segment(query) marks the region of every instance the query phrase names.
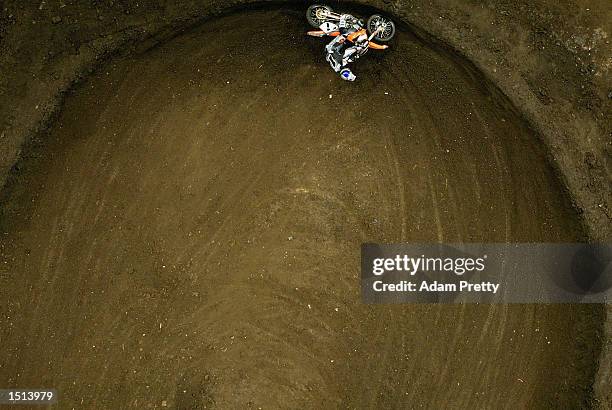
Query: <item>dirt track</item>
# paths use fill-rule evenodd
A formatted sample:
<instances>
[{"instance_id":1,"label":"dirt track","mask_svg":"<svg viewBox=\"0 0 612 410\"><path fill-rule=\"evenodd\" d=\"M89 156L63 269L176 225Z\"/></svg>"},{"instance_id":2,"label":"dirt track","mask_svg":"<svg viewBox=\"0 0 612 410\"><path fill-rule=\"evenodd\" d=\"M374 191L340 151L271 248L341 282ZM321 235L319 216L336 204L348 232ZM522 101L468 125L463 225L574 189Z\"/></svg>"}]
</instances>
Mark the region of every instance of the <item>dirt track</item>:
<instances>
[{"instance_id":1,"label":"dirt track","mask_svg":"<svg viewBox=\"0 0 612 410\"><path fill-rule=\"evenodd\" d=\"M358 296L359 243L366 241L572 241L583 237L575 217L549 169L536 137L494 91L489 91L469 65L443 50L434 50L401 32L388 53L369 55L355 67L358 83L345 84L323 63L322 41L302 36L306 27L301 12L287 10L227 16L133 58L115 61L95 75L66 100L66 107L44 143L34 149L3 194L0 281L2 347L0 385L57 387L62 407L106 408L160 406L191 408L297 407L482 407L581 407L588 401L598 347L596 334L602 311L587 306L363 306Z\"/></svg>"}]
</instances>

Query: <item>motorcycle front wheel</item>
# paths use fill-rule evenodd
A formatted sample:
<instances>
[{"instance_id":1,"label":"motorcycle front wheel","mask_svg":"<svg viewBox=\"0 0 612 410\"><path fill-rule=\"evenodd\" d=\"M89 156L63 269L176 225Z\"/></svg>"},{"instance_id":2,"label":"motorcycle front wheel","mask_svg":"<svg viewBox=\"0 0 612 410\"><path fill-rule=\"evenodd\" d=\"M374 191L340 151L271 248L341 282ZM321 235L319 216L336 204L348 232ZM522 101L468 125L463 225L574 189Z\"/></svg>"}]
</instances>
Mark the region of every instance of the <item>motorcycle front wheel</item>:
<instances>
[{"instance_id":1,"label":"motorcycle front wheel","mask_svg":"<svg viewBox=\"0 0 612 410\"><path fill-rule=\"evenodd\" d=\"M325 15L333 10L329 7L324 5L315 5L317 4L309 6L307 10L306 15L308 21L313 27L318 28L326 21Z\"/></svg>"},{"instance_id":2,"label":"motorcycle front wheel","mask_svg":"<svg viewBox=\"0 0 612 410\"><path fill-rule=\"evenodd\" d=\"M392 20L389 19L380 15L373 15L368 19L367 26L369 34L373 33L380 29L380 30L374 38L376 40L382 42L388 42L394 37L395 33L395 26Z\"/></svg>"}]
</instances>

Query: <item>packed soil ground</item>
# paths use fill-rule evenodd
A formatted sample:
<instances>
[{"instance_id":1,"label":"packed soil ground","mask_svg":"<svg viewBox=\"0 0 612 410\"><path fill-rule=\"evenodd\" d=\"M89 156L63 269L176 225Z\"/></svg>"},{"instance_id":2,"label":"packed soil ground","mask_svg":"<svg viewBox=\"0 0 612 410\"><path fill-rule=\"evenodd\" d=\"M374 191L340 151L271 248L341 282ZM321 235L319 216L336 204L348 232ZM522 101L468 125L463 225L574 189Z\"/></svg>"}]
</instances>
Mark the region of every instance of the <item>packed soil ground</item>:
<instances>
[{"instance_id":1,"label":"packed soil ground","mask_svg":"<svg viewBox=\"0 0 612 410\"><path fill-rule=\"evenodd\" d=\"M471 65L447 50L432 48L401 29L387 52L371 52L353 68L359 78L353 85L340 80L323 59L324 40L304 37L307 28L302 11L286 9L242 13L213 20L158 47L108 63L67 97L60 116L46 135L30 147L2 194L0 222L0 341L0 386L58 388L61 408L433 408L577 408L590 406L603 310L593 306L546 305L363 305L360 300L359 251L361 242L542 242L583 240L582 230L537 138L505 100Z\"/></svg>"}]
</instances>

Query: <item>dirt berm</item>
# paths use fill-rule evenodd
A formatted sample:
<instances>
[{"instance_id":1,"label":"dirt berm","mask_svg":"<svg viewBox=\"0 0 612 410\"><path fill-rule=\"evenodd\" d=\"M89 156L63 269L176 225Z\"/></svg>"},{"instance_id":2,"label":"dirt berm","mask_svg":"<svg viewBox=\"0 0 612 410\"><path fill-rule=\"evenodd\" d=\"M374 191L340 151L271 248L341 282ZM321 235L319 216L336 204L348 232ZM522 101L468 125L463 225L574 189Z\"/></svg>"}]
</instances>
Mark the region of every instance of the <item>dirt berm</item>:
<instances>
[{"instance_id":1,"label":"dirt berm","mask_svg":"<svg viewBox=\"0 0 612 410\"><path fill-rule=\"evenodd\" d=\"M359 243L412 241L561 242L610 239L610 76L609 11L605 2L448 2L371 3L399 20L399 33L387 52L369 55L355 67L357 83L342 83L322 59L322 41L305 37L304 7L276 4L246 9L238 3L74 2L8 2L4 3L1 16L0 175L3 182L0 222L1 337L0 386L55 386L65 407L268 407L308 405L312 407L487 407L500 406L547 408L610 407L610 350L605 309L597 306L365 306L358 300ZM373 11L362 6L331 4L365 14Z\"/></svg>"}]
</instances>

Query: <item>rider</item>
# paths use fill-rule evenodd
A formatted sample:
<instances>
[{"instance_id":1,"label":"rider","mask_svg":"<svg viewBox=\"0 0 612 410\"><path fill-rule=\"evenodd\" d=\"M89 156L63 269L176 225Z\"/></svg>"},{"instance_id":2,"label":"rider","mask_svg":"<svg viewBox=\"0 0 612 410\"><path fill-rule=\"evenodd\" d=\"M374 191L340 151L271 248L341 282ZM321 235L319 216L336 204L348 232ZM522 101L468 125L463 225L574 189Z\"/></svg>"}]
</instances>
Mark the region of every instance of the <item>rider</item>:
<instances>
[{"instance_id":1,"label":"rider","mask_svg":"<svg viewBox=\"0 0 612 410\"><path fill-rule=\"evenodd\" d=\"M343 14L340 18L338 26L339 27L338 34L326 47L327 54L326 58L334 70L340 73L342 79L349 81L353 81L357 78L347 66L348 63L353 62L358 58L366 51L368 47L374 47L383 49L388 47L375 44L370 42L366 31L363 27L363 23L353 16L349 14ZM353 44L347 47L347 42Z\"/></svg>"}]
</instances>

